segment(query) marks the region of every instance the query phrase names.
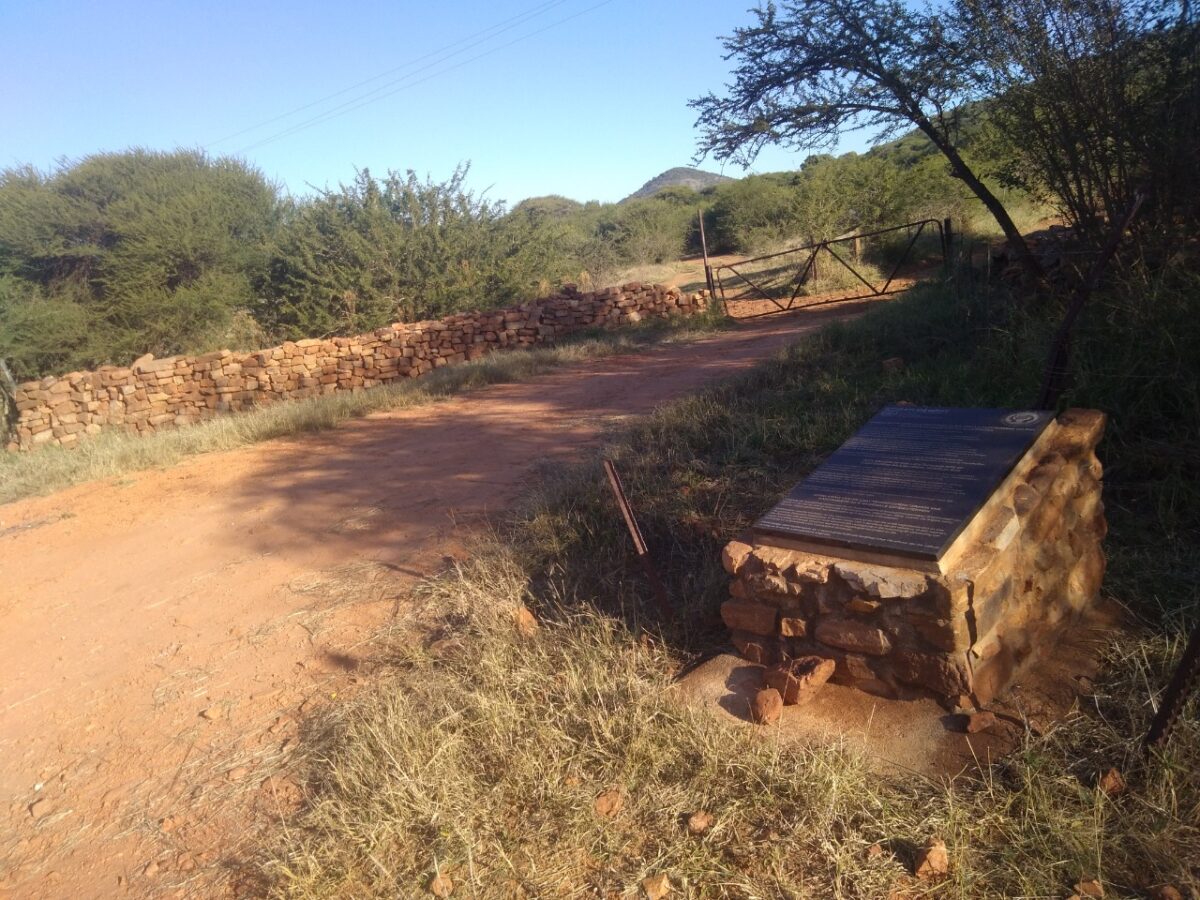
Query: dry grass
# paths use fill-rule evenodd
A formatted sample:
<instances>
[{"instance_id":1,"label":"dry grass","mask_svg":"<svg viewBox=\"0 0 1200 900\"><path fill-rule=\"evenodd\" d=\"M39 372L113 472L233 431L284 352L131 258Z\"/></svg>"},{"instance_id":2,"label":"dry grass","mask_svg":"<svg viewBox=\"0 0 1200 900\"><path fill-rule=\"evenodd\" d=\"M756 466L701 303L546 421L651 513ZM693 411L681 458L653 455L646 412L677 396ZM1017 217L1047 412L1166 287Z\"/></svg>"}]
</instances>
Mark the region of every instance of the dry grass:
<instances>
[{"instance_id":1,"label":"dry grass","mask_svg":"<svg viewBox=\"0 0 1200 900\"><path fill-rule=\"evenodd\" d=\"M516 635L511 611L530 596L528 576L512 553L498 546L425 589L425 609L434 612L439 642L415 647L408 632L393 648L391 672L358 700L331 713L312 743L320 786L311 807L266 869L278 895L293 897L416 897L435 872L449 873L466 897L634 896L640 880L660 872L695 897L886 897L894 889L913 890L912 896L1061 896L1085 873L1136 891L1168 878L1184 884L1200 850L1195 815L1200 777L1194 766L1200 735L1194 721L1182 728L1171 755L1142 766L1131 743L1142 717L1129 715L1128 695L1145 696L1145 683L1160 683L1174 648L1161 638L1129 646L1110 669L1117 677L1096 691L1094 709L1079 711L980 779L951 789L926 779L882 780L842 747L783 748L770 733L729 725L677 701L669 684L678 661L662 644L640 639L622 621L590 610L558 610L532 639ZM951 847L952 875L946 881L916 887L908 875L915 847L936 834ZM1133 788L1128 796L1112 800L1089 786L1096 772L1112 764L1123 769ZM683 822L697 809L714 814L716 826L704 837L689 836ZM612 819L598 817L593 804L599 793L619 791L624 808ZM886 850L879 858L867 854L874 843Z\"/></svg>"},{"instance_id":2,"label":"dry grass","mask_svg":"<svg viewBox=\"0 0 1200 900\"><path fill-rule=\"evenodd\" d=\"M1146 625L1112 642L1090 698L1044 734L1030 733L1010 759L952 787L919 777L873 777L864 762L841 746L783 747L768 732L730 724L681 704L670 685L683 664L724 637L714 610L728 583L715 559L720 545L885 401L1015 403L1031 388L1053 315L1004 313L946 292L920 291L849 326L829 330L739 381L664 409L607 448L620 460L624 480L678 607L676 620L656 622L621 524L593 464L558 472L471 561L421 588L419 614L391 643L380 679L352 701L329 711L308 734L310 805L265 852L263 870L275 895L301 897L420 897L435 873L449 873L459 897L634 897L647 874L666 873L683 897L1065 897L1085 874L1102 878L1110 897L1143 896L1163 881L1200 890L1200 727L1192 707L1165 754L1144 760L1137 746L1198 603L1194 492L1170 467L1128 474L1164 436L1185 447L1197 421L1179 425L1165 412L1194 403L1200 380L1192 369L1150 384L1128 379L1123 357L1186 338L1171 295L1151 284L1144 311L1114 307L1083 327L1074 400L1106 406L1115 416L1105 453L1110 475L1110 592ZM910 875L914 849L933 835L946 840L952 872L942 881L915 884ZM1112 799L1093 787L1096 775L1112 765L1124 772L1130 790ZM535 637L520 637L511 614L522 602L537 610L544 624ZM682 819L699 808L713 813L717 824L702 838L688 835ZM613 819L596 816L594 798L614 789L625 803ZM1126 347L1127 316L1140 317L1143 346ZM904 373L884 373L879 361L896 355L909 361Z\"/></svg>"},{"instance_id":3,"label":"dry grass","mask_svg":"<svg viewBox=\"0 0 1200 900\"><path fill-rule=\"evenodd\" d=\"M325 723L332 754L323 765L334 790L321 796L304 821L307 838L271 867L282 893L293 896L412 896L438 871L449 872L467 896L608 896L662 870L694 884L721 883L727 892L749 896L802 867L813 887L832 874L829 862L814 869L827 831L868 793L862 768L834 753L817 758L780 750L771 740L718 727L709 717L678 704L669 691L670 654L640 642L619 622L590 613L568 614L528 640L515 635L512 612L525 593L525 579L517 563L498 549L428 587L424 600L439 613L441 633L457 640L435 644L438 654L401 641L395 649L395 671L372 694ZM687 840L680 826L685 815L706 808L718 817L711 835ZM789 819L801 810L819 824L800 852L789 832ZM619 790L624 806L613 819L600 819L592 806L598 793Z\"/></svg>"},{"instance_id":4,"label":"dry grass","mask_svg":"<svg viewBox=\"0 0 1200 900\"><path fill-rule=\"evenodd\" d=\"M491 355L482 359L438 369L424 377L357 392L345 392L272 405L242 414L226 416L174 431L161 432L145 438L116 432L104 433L73 448L47 447L26 453L0 453L0 504L84 482L173 464L196 454L230 449L290 435L333 428L348 419L376 412L419 406L492 384L522 381L569 363L633 351L654 343L692 339L724 326L724 319L714 311L694 318L650 321L641 326L612 332L592 331L576 335L553 346Z\"/></svg>"}]
</instances>

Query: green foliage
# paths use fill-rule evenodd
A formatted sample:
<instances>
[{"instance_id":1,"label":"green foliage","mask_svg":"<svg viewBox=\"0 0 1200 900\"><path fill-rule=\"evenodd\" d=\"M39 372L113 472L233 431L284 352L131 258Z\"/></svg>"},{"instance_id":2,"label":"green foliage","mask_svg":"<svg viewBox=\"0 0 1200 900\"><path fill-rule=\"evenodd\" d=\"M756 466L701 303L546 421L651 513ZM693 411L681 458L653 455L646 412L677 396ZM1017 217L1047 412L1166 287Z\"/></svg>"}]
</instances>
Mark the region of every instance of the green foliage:
<instances>
[{"instance_id":1,"label":"green foliage","mask_svg":"<svg viewBox=\"0 0 1200 900\"><path fill-rule=\"evenodd\" d=\"M0 359L6 360L13 377L19 381L33 379L50 370L66 371L87 359L90 335L87 308L64 296L46 297L36 285L12 275L0 275Z\"/></svg>"},{"instance_id":2,"label":"green foliage","mask_svg":"<svg viewBox=\"0 0 1200 900\"><path fill-rule=\"evenodd\" d=\"M876 156L812 157L801 171L726 181L699 193L686 186L668 187L650 198L588 205L557 196L527 199L510 210L469 190L465 165L443 182L392 172L380 179L363 170L349 183L311 198L280 200L272 186L242 164L191 153L157 154L133 151L94 157L44 176L28 168L7 171L0 181L0 350L21 379L106 363L126 363L147 350L159 355L235 346L244 349L286 339L359 333L396 321L440 317L454 312L514 304L548 293L567 281L591 287L610 281L621 268L667 262L699 249L697 212L707 210L713 251L753 251L780 241L830 236L854 226L892 225L913 211L917 196L942 215L952 214L962 190L929 163L910 167Z\"/></svg>"},{"instance_id":3,"label":"green foliage","mask_svg":"<svg viewBox=\"0 0 1200 900\"><path fill-rule=\"evenodd\" d=\"M955 11L962 33L971 36L971 51L977 60L974 75L982 89L995 98L988 109L1004 150L1002 172L1009 182L1054 200L1067 220L1098 241L1109 221L1120 219L1139 189L1149 196L1140 221L1165 228L1196 223L1200 212L1200 21L1192 4L1171 0L957 0Z\"/></svg>"},{"instance_id":4,"label":"green foliage","mask_svg":"<svg viewBox=\"0 0 1200 900\"><path fill-rule=\"evenodd\" d=\"M258 172L235 160L212 160L192 150L163 153L137 150L93 156L45 175L28 168L0 172L0 273L7 277L0 323L0 344L26 374L59 370L62 365L93 365L130 359L149 350L160 355L203 347L222 336L238 310L252 304L254 283L265 269L265 241L278 219L276 191Z\"/></svg>"},{"instance_id":5,"label":"green foliage","mask_svg":"<svg viewBox=\"0 0 1200 900\"><path fill-rule=\"evenodd\" d=\"M773 242L802 233L805 226L800 214L797 178L790 176L765 175L749 177L718 189L706 222L712 251L720 253L744 252L764 249Z\"/></svg>"},{"instance_id":6,"label":"green foliage","mask_svg":"<svg viewBox=\"0 0 1200 900\"><path fill-rule=\"evenodd\" d=\"M827 155L810 156L798 172L752 176L717 188L706 222L714 252L759 252L779 248L783 243L802 244L831 238L855 230L868 231L928 218L952 218L961 223L969 212L969 195L960 182L950 177L941 158L927 155L913 156L871 152L863 155L851 153L838 157Z\"/></svg>"},{"instance_id":7,"label":"green foliage","mask_svg":"<svg viewBox=\"0 0 1200 900\"><path fill-rule=\"evenodd\" d=\"M782 242L828 237L850 228L890 226L916 214L956 215L964 192L931 158L913 165L875 154L811 158L800 171L724 181L698 192L683 184L616 204L582 203L556 196L527 199L511 210L469 189L465 165L443 181L393 171L381 178L360 171L351 182L312 197L288 199L242 163L186 151L164 154L136 151L95 156L45 175L25 167L0 175L0 351L20 379L109 363L126 364L148 350L159 356L229 347L251 349L287 339L360 333L386 324L522 303L573 282L586 289L612 282L622 269L669 262L700 249L697 214L704 210L713 251L753 251Z\"/></svg>"},{"instance_id":8,"label":"green foliage","mask_svg":"<svg viewBox=\"0 0 1200 900\"><path fill-rule=\"evenodd\" d=\"M943 13L933 7L919 7L896 0L865 0L856 4L834 0L784 0L751 10L757 21L722 40L729 58L736 60L728 96L707 95L691 102L699 112L700 152L749 164L768 143L800 150L828 148L844 131L867 128L883 137L914 126L939 150L952 172L987 208L1030 273L1040 278L1041 269L1001 201L963 155L957 141L958 117L956 110L975 97L971 80L973 58L961 49L962 37L948 26Z\"/></svg>"},{"instance_id":9,"label":"green foliage","mask_svg":"<svg viewBox=\"0 0 1200 900\"><path fill-rule=\"evenodd\" d=\"M932 147L995 220L1027 271L1041 281L1041 264L1028 249L996 183L1016 186L1054 202L1083 235L1097 244L1111 221L1119 220L1138 191L1150 194L1142 221L1145 232L1170 230L1187 239L1200 213L1200 22L1192 4L1176 0L960 0L948 5L919 7L896 0L781 0L752 10L755 20L722 41L736 68L726 96L708 95L691 102L698 111L702 153L749 163L769 143L805 150L826 148L848 129L869 128L884 136L911 125L928 141L924 144L912 135L890 149L901 170L920 171ZM978 157L965 150L971 134L986 147Z\"/></svg>"},{"instance_id":10,"label":"green foliage","mask_svg":"<svg viewBox=\"0 0 1200 900\"><path fill-rule=\"evenodd\" d=\"M678 193L668 193L664 199L656 199L627 201L612 208L611 215L601 221L598 232L612 241L622 261L632 264L658 263L679 258L683 253L690 223L695 217L695 209L679 203Z\"/></svg>"}]
</instances>

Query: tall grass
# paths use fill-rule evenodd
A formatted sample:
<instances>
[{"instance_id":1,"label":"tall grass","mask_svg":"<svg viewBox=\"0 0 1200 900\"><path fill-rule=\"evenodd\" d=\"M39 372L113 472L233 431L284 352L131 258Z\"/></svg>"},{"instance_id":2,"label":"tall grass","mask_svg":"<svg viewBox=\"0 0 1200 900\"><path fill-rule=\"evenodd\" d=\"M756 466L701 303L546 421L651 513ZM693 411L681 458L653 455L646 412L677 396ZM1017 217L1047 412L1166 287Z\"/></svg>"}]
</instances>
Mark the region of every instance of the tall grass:
<instances>
[{"instance_id":1,"label":"tall grass","mask_svg":"<svg viewBox=\"0 0 1200 900\"><path fill-rule=\"evenodd\" d=\"M633 351L658 342L686 340L726 327L724 317L714 306L709 312L686 319L657 320L619 331L586 330L547 347L499 353L458 365L442 367L421 378L402 381L358 392L342 392L275 404L244 413L220 417L192 426L142 437L118 432L103 433L72 448L48 446L26 453L0 453L0 503L49 492L77 483L173 464L196 454L235 448L267 440L336 427L348 419L382 411L419 406L492 384L521 381L573 362Z\"/></svg>"},{"instance_id":2,"label":"tall grass","mask_svg":"<svg viewBox=\"0 0 1200 900\"><path fill-rule=\"evenodd\" d=\"M615 457L677 609L671 622L658 620L594 463L558 472L470 562L423 586L423 617L389 643L393 663L376 686L328 715L310 735L312 805L269 852L264 871L277 895L299 897L417 895L436 871L449 873L467 897L632 896L642 878L662 871L694 897L1062 897L1085 874L1101 877L1111 896L1143 896L1163 882L1200 890L1200 728L1193 705L1164 753L1143 760L1136 747L1200 603L1196 547L1200 524L1196 470L1200 359L1175 352L1200 340L1195 275L1181 269L1153 276L1138 273L1094 303L1081 326L1068 404L1097 406L1112 416L1105 443L1110 569L1105 591L1134 612L1141 624L1103 649L1104 666L1086 703L974 780L947 785L916 777L880 778L843 746L790 747L685 707L671 691L671 677L690 659L725 639L715 611L728 582L716 561L720 547L885 402L1023 406L1033 402L1058 308L1008 303L986 292L927 287L847 325L833 326L738 381L665 408L615 440L606 452ZM909 874L913 849L934 834L950 846L951 875L943 882L914 884ZM1111 765L1123 771L1131 789L1112 799L1093 787L1095 775ZM523 637L513 628L512 609L522 602L536 609L545 624L535 637ZM626 799L620 815L598 818L592 799L614 788ZM700 838L687 833L682 818L700 808L716 816L713 830ZM904 358L903 371L883 371L882 359Z\"/></svg>"}]
</instances>

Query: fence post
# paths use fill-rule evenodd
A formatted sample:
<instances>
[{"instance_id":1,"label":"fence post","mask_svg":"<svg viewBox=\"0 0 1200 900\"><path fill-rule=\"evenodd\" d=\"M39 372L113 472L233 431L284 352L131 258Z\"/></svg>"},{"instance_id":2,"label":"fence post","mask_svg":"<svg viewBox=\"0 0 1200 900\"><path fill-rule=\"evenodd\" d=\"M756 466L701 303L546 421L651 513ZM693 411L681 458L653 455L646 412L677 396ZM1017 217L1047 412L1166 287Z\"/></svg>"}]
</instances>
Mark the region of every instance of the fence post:
<instances>
[{"instance_id":1,"label":"fence post","mask_svg":"<svg viewBox=\"0 0 1200 900\"><path fill-rule=\"evenodd\" d=\"M951 218L947 217L943 221L942 235L943 243L944 265L948 271L952 270L953 240L953 231Z\"/></svg>"},{"instance_id":2,"label":"fence post","mask_svg":"<svg viewBox=\"0 0 1200 900\"><path fill-rule=\"evenodd\" d=\"M699 225L706 285L710 299L715 299L715 289L712 271L709 261L704 222L704 213L702 208L698 213Z\"/></svg>"},{"instance_id":3,"label":"fence post","mask_svg":"<svg viewBox=\"0 0 1200 900\"><path fill-rule=\"evenodd\" d=\"M5 360L0 357L0 451L14 433L18 413L16 406L16 382Z\"/></svg>"}]
</instances>

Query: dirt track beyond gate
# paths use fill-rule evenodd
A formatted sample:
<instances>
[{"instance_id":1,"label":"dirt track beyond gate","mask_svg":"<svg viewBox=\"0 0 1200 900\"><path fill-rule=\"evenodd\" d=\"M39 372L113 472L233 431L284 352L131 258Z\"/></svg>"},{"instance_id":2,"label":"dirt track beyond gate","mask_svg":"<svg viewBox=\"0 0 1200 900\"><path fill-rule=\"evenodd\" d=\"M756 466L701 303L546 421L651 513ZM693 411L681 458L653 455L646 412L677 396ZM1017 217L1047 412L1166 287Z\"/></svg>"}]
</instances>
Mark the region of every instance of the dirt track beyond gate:
<instances>
[{"instance_id":1,"label":"dirt track beyond gate","mask_svg":"<svg viewBox=\"0 0 1200 900\"><path fill-rule=\"evenodd\" d=\"M620 417L637 415L749 367L822 324L856 315L864 304L761 320L693 342L661 345L643 352L574 365L524 383L489 387L442 403L355 420L335 430L196 457L173 467L95 482L0 507L0 816L0 897L212 896L231 868L250 820L276 817L295 800L295 785L264 775L286 758L306 706L327 701L357 676L363 639L392 615L405 584L436 570L470 532L513 501L543 462L570 459Z\"/></svg>"}]
</instances>

